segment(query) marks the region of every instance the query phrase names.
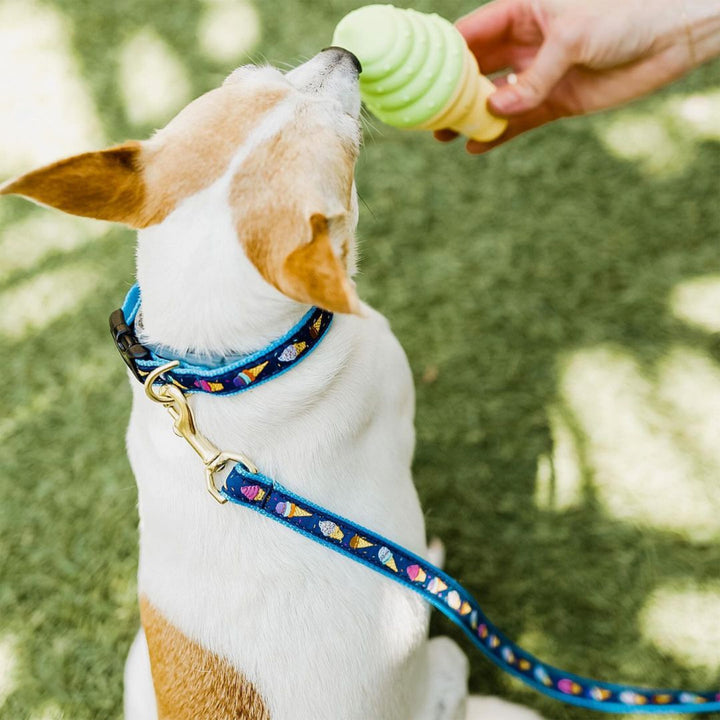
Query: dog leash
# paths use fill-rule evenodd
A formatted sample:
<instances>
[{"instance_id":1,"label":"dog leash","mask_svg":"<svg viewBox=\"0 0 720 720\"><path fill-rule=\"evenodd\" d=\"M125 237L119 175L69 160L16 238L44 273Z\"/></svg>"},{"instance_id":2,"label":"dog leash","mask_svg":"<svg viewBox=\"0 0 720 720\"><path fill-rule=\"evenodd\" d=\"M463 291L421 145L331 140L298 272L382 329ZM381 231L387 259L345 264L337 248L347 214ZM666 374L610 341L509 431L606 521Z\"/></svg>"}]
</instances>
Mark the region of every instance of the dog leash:
<instances>
[{"instance_id":1,"label":"dog leash","mask_svg":"<svg viewBox=\"0 0 720 720\"><path fill-rule=\"evenodd\" d=\"M200 457L205 467L208 492L220 503L229 502L249 508L310 539L391 579L416 593L461 628L476 649L501 669L542 694L568 704L608 713L705 713L720 710L720 691L696 692L654 689L599 681L566 672L541 661L506 637L487 617L474 597L459 583L440 569L396 543L289 490L265 475L243 454L223 452L197 431L186 395L189 391L228 394L246 390L284 372L308 355L324 336L333 317L330 313L314 308L287 334L266 349L229 365L211 369L161 357L140 344L135 334L134 325L140 306L139 290L133 286L122 309L111 314L111 329L117 348L137 379L142 382L149 398L165 406L171 416L176 433L185 438ZM267 363L247 383L233 379L262 363ZM216 474L233 462L233 466L222 488L217 487Z\"/></svg>"}]
</instances>

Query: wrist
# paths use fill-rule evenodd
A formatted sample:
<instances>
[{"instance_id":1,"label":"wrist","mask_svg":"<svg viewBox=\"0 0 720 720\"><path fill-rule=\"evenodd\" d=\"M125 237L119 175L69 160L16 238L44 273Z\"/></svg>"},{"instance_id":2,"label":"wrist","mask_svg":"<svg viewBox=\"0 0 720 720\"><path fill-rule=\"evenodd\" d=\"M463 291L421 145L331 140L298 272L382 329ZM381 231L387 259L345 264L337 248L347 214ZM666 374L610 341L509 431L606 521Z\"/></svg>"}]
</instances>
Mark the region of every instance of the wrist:
<instances>
[{"instance_id":1,"label":"wrist","mask_svg":"<svg viewBox=\"0 0 720 720\"><path fill-rule=\"evenodd\" d=\"M683 6L682 14L685 27L683 31L686 36L691 66L696 67L720 55L720 2L716 0L679 0Z\"/></svg>"}]
</instances>

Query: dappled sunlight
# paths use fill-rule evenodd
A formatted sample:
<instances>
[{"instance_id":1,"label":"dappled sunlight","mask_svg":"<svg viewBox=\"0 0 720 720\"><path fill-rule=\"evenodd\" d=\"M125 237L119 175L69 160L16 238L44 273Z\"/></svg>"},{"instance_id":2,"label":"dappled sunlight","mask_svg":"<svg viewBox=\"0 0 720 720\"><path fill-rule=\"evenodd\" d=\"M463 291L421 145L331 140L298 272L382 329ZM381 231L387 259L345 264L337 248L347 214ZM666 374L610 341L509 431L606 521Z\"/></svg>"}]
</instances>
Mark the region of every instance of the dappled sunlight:
<instances>
[{"instance_id":1,"label":"dappled sunlight","mask_svg":"<svg viewBox=\"0 0 720 720\"><path fill-rule=\"evenodd\" d=\"M76 59L71 48L72 33L68 22L57 9L31 0L0 0L0 97L4 98L0 117L0 134L6 141L0 154L0 178L27 170L63 156L96 148L104 144L103 132L93 102L81 77Z\"/></svg>"},{"instance_id":2,"label":"dappled sunlight","mask_svg":"<svg viewBox=\"0 0 720 720\"><path fill-rule=\"evenodd\" d=\"M17 680L16 676L17 658L17 639L11 635L0 636L0 708L8 696L15 690Z\"/></svg>"},{"instance_id":3,"label":"dappled sunlight","mask_svg":"<svg viewBox=\"0 0 720 720\"><path fill-rule=\"evenodd\" d=\"M616 157L636 163L643 172L649 175L673 175L683 171L695 160L700 142L711 140L720 141L720 90L711 90L706 92L674 96L658 104L654 102L647 111L633 107L599 116L593 120L599 137L607 149Z\"/></svg>"},{"instance_id":4,"label":"dappled sunlight","mask_svg":"<svg viewBox=\"0 0 720 720\"><path fill-rule=\"evenodd\" d=\"M107 368L117 361L117 353L113 344L108 343L100 346L94 346L85 350L81 360L64 365L62 373L55 376L53 383L42 385L37 383L37 390L27 399L23 398L22 402L15 407L10 407L6 413L0 417L0 444L13 435L23 431L29 423L36 422L47 409L58 405L64 392L75 383L78 377L82 378L83 392L87 394L105 388L107 384Z\"/></svg>"},{"instance_id":5,"label":"dappled sunlight","mask_svg":"<svg viewBox=\"0 0 720 720\"><path fill-rule=\"evenodd\" d=\"M562 511L579 505L582 498L582 471L575 436L558 410L554 410L548 413L553 443L552 453L539 456L535 492L535 502L537 507L544 510Z\"/></svg>"},{"instance_id":6,"label":"dappled sunlight","mask_svg":"<svg viewBox=\"0 0 720 720\"><path fill-rule=\"evenodd\" d=\"M190 100L192 93L190 80L182 61L162 38L152 30L144 29L136 34L125 43L120 58L119 83L124 101L126 115L133 124L164 124Z\"/></svg>"},{"instance_id":7,"label":"dappled sunlight","mask_svg":"<svg viewBox=\"0 0 720 720\"><path fill-rule=\"evenodd\" d=\"M720 584L698 586L691 584L684 587L659 588L650 595L640 616L640 624L643 635L657 647L687 667L707 670L709 682L720 669Z\"/></svg>"},{"instance_id":8,"label":"dappled sunlight","mask_svg":"<svg viewBox=\"0 0 720 720\"><path fill-rule=\"evenodd\" d=\"M42 274L0 293L0 335L12 340L20 339L30 332L36 332L47 326L60 316L76 307L98 287L102 279L96 270L79 263Z\"/></svg>"},{"instance_id":9,"label":"dappled sunlight","mask_svg":"<svg viewBox=\"0 0 720 720\"><path fill-rule=\"evenodd\" d=\"M691 348L676 347L659 364L657 390L659 399L668 405L673 415L677 432L687 450L693 452L700 466L704 466L704 475L709 483L720 484L720 369L709 357Z\"/></svg>"},{"instance_id":10,"label":"dappled sunlight","mask_svg":"<svg viewBox=\"0 0 720 720\"><path fill-rule=\"evenodd\" d=\"M709 275L683 282L677 285L672 291L669 302L671 310L675 317L689 324L709 332L720 332L720 275Z\"/></svg>"},{"instance_id":11,"label":"dappled sunlight","mask_svg":"<svg viewBox=\"0 0 720 720\"><path fill-rule=\"evenodd\" d=\"M69 720L60 707L60 706L52 702L46 704L39 710L34 712L28 716L28 720Z\"/></svg>"},{"instance_id":12,"label":"dappled sunlight","mask_svg":"<svg viewBox=\"0 0 720 720\"><path fill-rule=\"evenodd\" d=\"M698 139L715 140L720 141L720 90L714 90L703 93L696 93L671 99L667 104L668 110L678 123L682 125L693 135Z\"/></svg>"},{"instance_id":13,"label":"dappled sunlight","mask_svg":"<svg viewBox=\"0 0 720 720\"><path fill-rule=\"evenodd\" d=\"M219 63L230 63L237 62L255 48L261 37L261 24L259 15L253 4L245 0L204 0L205 10L198 32L199 41L201 49L208 58Z\"/></svg>"},{"instance_id":14,"label":"dappled sunlight","mask_svg":"<svg viewBox=\"0 0 720 720\"><path fill-rule=\"evenodd\" d=\"M26 424L43 415L45 411L56 404L62 392L58 385L53 387L34 393L30 400L24 403L0 418L0 442L4 442L14 434L22 430Z\"/></svg>"},{"instance_id":15,"label":"dappled sunlight","mask_svg":"<svg viewBox=\"0 0 720 720\"><path fill-rule=\"evenodd\" d=\"M5 227L0 232L0 281L6 278L14 271L31 269L52 253L66 253L103 236L108 230L108 225L102 222L42 211L39 211L18 222Z\"/></svg>"},{"instance_id":16,"label":"dappled sunlight","mask_svg":"<svg viewBox=\"0 0 720 720\"><path fill-rule=\"evenodd\" d=\"M585 457L597 497L608 513L619 519L658 529L676 531L692 539L701 541L720 537L720 473L696 447L687 448L682 428L691 400L687 399L680 415L659 400L658 390L643 374L637 362L625 352L611 347L599 347L577 352L569 357L562 368L560 390L568 408L572 412L585 439ZM678 366L671 361L667 371L668 382L677 382ZM711 422L702 410L695 408L698 423ZM694 382L684 377L683 382Z\"/></svg>"},{"instance_id":17,"label":"dappled sunlight","mask_svg":"<svg viewBox=\"0 0 720 720\"><path fill-rule=\"evenodd\" d=\"M607 148L619 158L637 162L642 170L649 174L670 174L682 171L686 165L687 159L679 142L674 139L668 126L667 119L660 115L636 113L635 115L627 114L612 118L600 136Z\"/></svg>"}]
</instances>

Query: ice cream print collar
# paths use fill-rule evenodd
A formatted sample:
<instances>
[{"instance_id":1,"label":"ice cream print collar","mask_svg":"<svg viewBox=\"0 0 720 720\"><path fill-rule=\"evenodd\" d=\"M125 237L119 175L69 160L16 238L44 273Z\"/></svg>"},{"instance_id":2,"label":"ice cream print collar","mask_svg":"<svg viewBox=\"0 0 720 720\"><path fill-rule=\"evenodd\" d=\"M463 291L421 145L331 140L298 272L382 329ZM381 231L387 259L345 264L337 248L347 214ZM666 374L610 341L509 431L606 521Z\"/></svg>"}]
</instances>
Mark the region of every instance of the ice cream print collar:
<instances>
[{"instance_id":1,"label":"ice cream print collar","mask_svg":"<svg viewBox=\"0 0 720 720\"><path fill-rule=\"evenodd\" d=\"M134 376L144 384L147 397L167 407L177 434L184 438L199 456L205 468L208 493L218 502L242 506L263 515L268 522L278 522L278 532L295 531L336 553L357 562L415 592L461 628L476 649L497 666L543 695L577 706L608 713L706 713L720 710L720 690L706 692L654 689L604 682L572 674L543 662L507 638L485 614L476 599L461 584L440 569L387 538L304 498L281 485L282 478L273 479L263 474L245 454L221 451L198 430L186 395L197 391L226 396L256 387L293 368L316 348L331 325L332 313L314 307L292 330L267 348L231 364L218 367L196 366L156 355L140 344L134 332L134 322L140 307L140 294L137 285L131 289L122 308L111 315L110 323L114 342ZM218 477L228 467L233 468L220 488ZM233 556L233 548L226 548L228 562Z\"/></svg>"},{"instance_id":2,"label":"ice cream print collar","mask_svg":"<svg viewBox=\"0 0 720 720\"><path fill-rule=\"evenodd\" d=\"M285 372L309 356L324 336L331 324L333 316L330 312L313 307L289 332L266 348L233 362L216 366L198 365L178 360L176 367L166 370L163 374L164 381L171 383L184 393L202 392L217 395L232 395L260 385ZM134 326L141 306L140 290L137 284L129 290L122 308L113 312L110 318L110 328L118 350L135 377L142 383L152 371L166 365L175 359L159 355L144 346L138 341Z\"/></svg>"}]
</instances>

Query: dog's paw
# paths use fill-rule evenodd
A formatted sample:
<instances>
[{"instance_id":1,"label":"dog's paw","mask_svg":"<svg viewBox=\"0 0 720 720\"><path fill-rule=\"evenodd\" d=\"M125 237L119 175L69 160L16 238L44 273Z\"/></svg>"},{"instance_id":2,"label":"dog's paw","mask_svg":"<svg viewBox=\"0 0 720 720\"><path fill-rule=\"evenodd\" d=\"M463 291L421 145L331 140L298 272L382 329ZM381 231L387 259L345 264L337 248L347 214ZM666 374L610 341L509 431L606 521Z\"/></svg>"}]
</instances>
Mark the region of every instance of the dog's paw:
<instances>
[{"instance_id":1,"label":"dog's paw","mask_svg":"<svg viewBox=\"0 0 720 720\"><path fill-rule=\"evenodd\" d=\"M446 556L444 543L437 537L433 537L428 545L427 556L428 561L437 567L442 569L444 565Z\"/></svg>"},{"instance_id":2,"label":"dog's paw","mask_svg":"<svg viewBox=\"0 0 720 720\"><path fill-rule=\"evenodd\" d=\"M467 698L466 713L466 720L544 720L541 716L534 711L524 707L504 701L498 698L488 697L471 696Z\"/></svg>"}]
</instances>

